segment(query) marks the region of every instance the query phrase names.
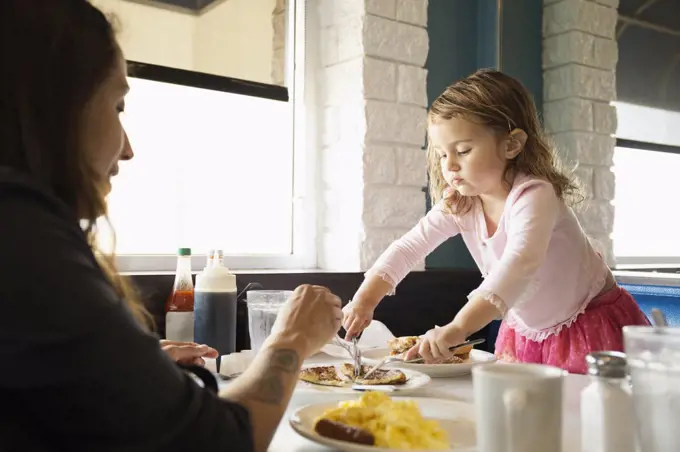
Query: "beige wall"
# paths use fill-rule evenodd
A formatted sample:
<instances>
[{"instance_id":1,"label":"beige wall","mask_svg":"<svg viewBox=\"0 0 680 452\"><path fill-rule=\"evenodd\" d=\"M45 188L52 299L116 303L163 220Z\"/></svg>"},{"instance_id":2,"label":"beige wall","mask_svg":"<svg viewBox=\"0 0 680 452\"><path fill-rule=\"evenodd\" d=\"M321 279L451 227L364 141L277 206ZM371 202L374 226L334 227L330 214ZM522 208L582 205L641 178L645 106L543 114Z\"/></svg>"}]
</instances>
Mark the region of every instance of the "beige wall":
<instances>
[{"instance_id":1,"label":"beige wall","mask_svg":"<svg viewBox=\"0 0 680 452\"><path fill-rule=\"evenodd\" d=\"M226 0L197 18L194 39L194 66L197 71L224 74L232 77L268 83L271 83L273 30L272 23L272 14L276 5L276 0Z\"/></svg>"},{"instance_id":2,"label":"beige wall","mask_svg":"<svg viewBox=\"0 0 680 452\"><path fill-rule=\"evenodd\" d=\"M124 0L92 0L94 4L107 13L111 13L117 18L119 31L118 37L126 59L268 83L272 83L273 33L272 15L276 6L276 0L225 0L198 16Z\"/></svg>"},{"instance_id":3,"label":"beige wall","mask_svg":"<svg viewBox=\"0 0 680 452\"><path fill-rule=\"evenodd\" d=\"M195 25L195 17L189 15L132 2L120 0L94 0L91 2L106 13L112 13L117 19L119 30L118 37L126 59L190 70L193 68L193 36Z\"/></svg>"}]
</instances>

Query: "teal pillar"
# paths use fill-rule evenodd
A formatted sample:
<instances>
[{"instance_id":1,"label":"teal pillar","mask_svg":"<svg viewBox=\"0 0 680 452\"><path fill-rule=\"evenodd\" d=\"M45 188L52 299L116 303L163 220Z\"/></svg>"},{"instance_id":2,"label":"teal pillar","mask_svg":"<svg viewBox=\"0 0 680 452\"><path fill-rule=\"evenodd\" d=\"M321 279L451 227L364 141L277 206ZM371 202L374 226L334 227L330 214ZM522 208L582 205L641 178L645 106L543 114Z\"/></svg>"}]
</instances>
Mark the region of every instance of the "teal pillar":
<instances>
[{"instance_id":1,"label":"teal pillar","mask_svg":"<svg viewBox=\"0 0 680 452\"><path fill-rule=\"evenodd\" d=\"M499 58L498 67L504 72L520 80L532 94L539 112L542 113L543 93L542 48L542 18L543 0L498 0L501 20L499 24L501 40L499 40L500 48L498 54Z\"/></svg>"},{"instance_id":2,"label":"teal pillar","mask_svg":"<svg viewBox=\"0 0 680 452\"><path fill-rule=\"evenodd\" d=\"M494 67L520 79L532 93L540 110L542 102L542 69L541 65L542 43L542 12L543 2L539 0L428 0L428 28L430 47L426 66L428 70L427 87L429 105L453 82L468 75L481 68ZM473 269L477 268L461 238L455 236L437 248L426 260L426 269ZM428 196L426 209L432 207Z\"/></svg>"}]
</instances>

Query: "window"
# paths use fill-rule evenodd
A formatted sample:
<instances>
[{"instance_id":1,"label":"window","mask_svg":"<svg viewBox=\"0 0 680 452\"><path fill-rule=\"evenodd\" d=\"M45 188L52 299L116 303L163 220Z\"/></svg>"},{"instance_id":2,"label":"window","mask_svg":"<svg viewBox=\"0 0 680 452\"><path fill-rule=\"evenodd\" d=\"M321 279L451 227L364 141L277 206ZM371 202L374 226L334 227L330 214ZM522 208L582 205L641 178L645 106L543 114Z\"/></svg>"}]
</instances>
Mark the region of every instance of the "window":
<instances>
[{"instance_id":1,"label":"window","mask_svg":"<svg viewBox=\"0 0 680 452\"><path fill-rule=\"evenodd\" d=\"M215 248L224 250L226 264L232 268L302 268L315 266L314 234L308 234L314 219L310 213L312 188L304 166L309 164L304 131L302 92L304 73L290 70L289 102L222 90L208 89L187 83L174 83L132 74L123 122L136 156L131 162L121 162L119 175L113 179L113 188L108 200L110 221L115 233L118 262L121 271L166 271L175 269L177 247L192 247L194 269L202 268L206 251ZM102 220L99 224L101 247L108 251L112 242L111 230ZM303 42L299 27L295 32L295 52L290 52L291 58L298 58ZM219 81L227 78L193 73L194 79ZM157 71L178 75L182 70L156 67ZM184 72L181 78L192 79L192 74ZM303 14L299 9L290 16Z\"/></svg>"},{"instance_id":2,"label":"window","mask_svg":"<svg viewBox=\"0 0 680 452\"><path fill-rule=\"evenodd\" d=\"M626 103L617 103L618 122L617 145L614 156L614 168L616 179L615 218L613 238L614 252L618 267L649 265L660 266L680 264L680 240L677 235L680 211L675 200L680 192L679 178L680 174L680 113Z\"/></svg>"}]
</instances>

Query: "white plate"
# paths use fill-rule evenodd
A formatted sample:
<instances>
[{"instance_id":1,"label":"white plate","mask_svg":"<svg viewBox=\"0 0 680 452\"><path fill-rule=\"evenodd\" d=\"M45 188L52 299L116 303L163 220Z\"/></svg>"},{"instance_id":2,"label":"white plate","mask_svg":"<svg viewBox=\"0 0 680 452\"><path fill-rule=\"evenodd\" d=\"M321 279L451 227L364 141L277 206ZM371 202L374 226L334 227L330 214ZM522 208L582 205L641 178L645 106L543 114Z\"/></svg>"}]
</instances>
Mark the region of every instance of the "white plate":
<instances>
[{"instance_id":1,"label":"white plate","mask_svg":"<svg viewBox=\"0 0 680 452\"><path fill-rule=\"evenodd\" d=\"M391 369L403 371L407 379L406 383L402 385L362 385L358 387L360 389L353 389L350 382L347 386L335 387L337 386L327 386L310 383L303 381L299 381L295 390L310 391L315 392L343 394L357 394L365 390L384 391L393 394L405 394L410 393L424 386L430 382L430 376L416 370L395 367L391 367ZM325 366L340 366L336 361L332 363L315 363L302 367L307 368Z\"/></svg>"},{"instance_id":2,"label":"white plate","mask_svg":"<svg viewBox=\"0 0 680 452\"><path fill-rule=\"evenodd\" d=\"M491 353L481 350L473 349L470 353L470 358L466 363L452 364L410 364L398 362L386 364L390 367L398 366L398 368L418 371L433 377L449 377L469 374L475 365L492 363L496 361L496 357ZM362 354L362 358L365 363L370 365L374 365L378 363L385 357L389 355L389 349L385 348L369 350Z\"/></svg>"},{"instance_id":3,"label":"white plate","mask_svg":"<svg viewBox=\"0 0 680 452\"><path fill-rule=\"evenodd\" d=\"M450 450L458 452L476 450L475 410L473 404L462 402L429 398L415 398L393 397L393 400L413 400L418 404L424 417L438 420L442 428L448 433L450 443ZM326 410L337 406L337 402L310 405L300 408L291 415L289 422L294 431L300 435L312 441L332 448L336 450L348 452L388 452L390 449L355 444L323 437L317 434L314 430L315 421Z\"/></svg>"}]
</instances>

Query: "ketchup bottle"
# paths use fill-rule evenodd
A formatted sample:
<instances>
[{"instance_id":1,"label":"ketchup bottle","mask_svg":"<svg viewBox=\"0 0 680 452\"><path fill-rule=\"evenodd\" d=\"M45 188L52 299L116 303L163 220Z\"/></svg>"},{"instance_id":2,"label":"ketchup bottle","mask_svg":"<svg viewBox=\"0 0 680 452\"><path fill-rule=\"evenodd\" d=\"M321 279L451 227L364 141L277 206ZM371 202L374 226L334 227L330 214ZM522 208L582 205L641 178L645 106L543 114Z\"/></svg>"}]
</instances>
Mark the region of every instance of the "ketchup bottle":
<instances>
[{"instance_id":1,"label":"ketchup bottle","mask_svg":"<svg viewBox=\"0 0 680 452\"><path fill-rule=\"evenodd\" d=\"M194 288L192 280L191 267L191 248L179 248L178 255L176 274L172 292L167 301L165 307L165 316L166 320L165 335L168 340L194 342Z\"/></svg>"}]
</instances>

